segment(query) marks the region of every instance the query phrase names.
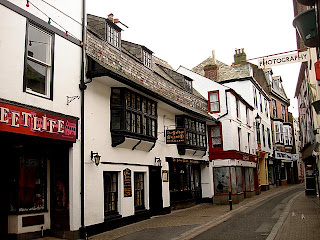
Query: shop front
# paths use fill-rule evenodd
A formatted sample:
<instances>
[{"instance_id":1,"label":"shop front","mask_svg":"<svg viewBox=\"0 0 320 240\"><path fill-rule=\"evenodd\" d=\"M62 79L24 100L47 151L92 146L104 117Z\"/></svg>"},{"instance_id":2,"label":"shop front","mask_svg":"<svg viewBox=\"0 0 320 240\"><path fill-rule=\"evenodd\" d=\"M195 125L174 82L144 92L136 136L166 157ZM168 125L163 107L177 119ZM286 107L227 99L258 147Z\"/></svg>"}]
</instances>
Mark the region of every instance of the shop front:
<instances>
[{"instance_id":1,"label":"shop front","mask_svg":"<svg viewBox=\"0 0 320 240\"><path fill-rule=\"evenodd\" d=\"M0 170L1 181L3 188L1 200L1 217L0 215L1 236L11 237L14 238L19 235L25 239L31 239L42 236L46 233L49 233L70 231L69 194L69 155L77 136L77 118L51 112L45 110L8 102L0 102L0 132L1 160L3 166Z\"/></svg>"},{"instance_id":2,"label":"shop front","mask_svg":"<svg viewBox=\"0 0 320 240\"><path fill-rule=\"evenodd\" d=\"M202 197L201 180L201 169L207 166L207 162L202 160L187 159L179 158L166 157L166 160L169 164L169 181L170 201L171 209L176 209L188 207L196 204L201 202Z\"/></svg>"},{"instance_id":3,"label":"shop front","mask_svg":"<svg viewBox=\"0 0 320 240\"><path fill-rule=\"evenodd\" d=\"M280 167L280 173L279 171L281 185L292 184L293 182L293 165L292 154L290 153L278 151L275 151L275 160L276 158L278 162Z\"/></svg>"}]
</instances>

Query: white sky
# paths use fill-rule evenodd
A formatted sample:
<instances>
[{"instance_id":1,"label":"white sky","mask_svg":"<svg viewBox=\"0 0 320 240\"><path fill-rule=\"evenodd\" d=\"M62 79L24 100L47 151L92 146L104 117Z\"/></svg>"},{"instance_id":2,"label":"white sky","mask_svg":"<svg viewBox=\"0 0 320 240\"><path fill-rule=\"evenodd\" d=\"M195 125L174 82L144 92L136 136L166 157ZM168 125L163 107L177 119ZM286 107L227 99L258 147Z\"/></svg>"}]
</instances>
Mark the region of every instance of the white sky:
<instances>
[{"instance_id":1,"label":"white sky","mask_svg":"<svg viewBox=\"0 0 320 240\"><path fill-rule=\"evenodd\" d=\"M146 46L158 57L166 61L175 69L181 65L190 69L209 57L214 49L216 54L216 59L230 65L233 61L234 50L243 47L248 59L294 50L297 48L296 41L295 29L292 25L293 18L293 0L197 0L162 0L158 1L146 0L115 0L111 1L99 0L87 0L87 13L107 18L107 14L111 13L130 28L123 27L122 39ZM297 101L294 97L300 63L272 67L275 75L281 75L286 93L291 102L290 112L297 118ZM258 64L254 59L251 63Z\"/></svg>"}]
</instances>

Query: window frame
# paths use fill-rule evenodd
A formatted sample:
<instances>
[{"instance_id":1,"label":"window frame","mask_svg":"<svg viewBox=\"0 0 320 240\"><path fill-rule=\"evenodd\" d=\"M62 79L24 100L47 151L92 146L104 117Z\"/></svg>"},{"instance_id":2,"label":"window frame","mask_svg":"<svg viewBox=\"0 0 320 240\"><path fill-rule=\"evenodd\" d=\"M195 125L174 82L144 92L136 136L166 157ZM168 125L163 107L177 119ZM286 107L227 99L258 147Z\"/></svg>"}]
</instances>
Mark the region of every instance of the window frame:
<instances>
[{"instance_id":1,"label":"window frame","mask_svg":"<svg viewBox=\"0 0 320 240\"><path fill-rule=\"evenodd\" d=\"M213 91L209 91L208 94L208 112L211 113L220 113L221 109L220 108L220 95L219 90L215 90ZM211 110L211 103L218 103L218 110L215 111ZM217 99L219 100L215 101L211 101L210 95L213 94L214 94L217 93Z\"/></svg>"},{"instance_id":2,"label":"window frame","mask_svg":"<svg viewBox=\"0 0 320 240\"><path fill-rule=\"evenodd\" d=\"M277 113L276 100L272 99L272 108L273 118L277 118Z\"/></svg>"},{"instance_id":3,"label":"window frame","mask_svg":"<svg viewBox=\"0 0 320 240\"><path fill-rule=\"evenodd\" d=\"M152 54L149 52L143 49L142 50L143 62L144 66L145 66L150 69L152 69Z\"/></svg>"},{"instance_id":4,"label":"window frame","mask_svg":"<svg viewBox=\"0 0 320 240\"><path fill-rule=\"evenodd\" d=\"M237 119L240 119L241 115L240 114L240 101L237 97L236 99L236 115Z\"/></svg>"},{"instance_id":5,"label":"window frame","mask_svg":"<svg viewBox=\"0 0 320 240\"><path fill-rule=\"evenodd\" d=\"M118 203L119 205L119 185L118 187L119 181L119 172L115 171L104 171L103 174L104 192L104 217L106 218L111 215L115 215L119 214L118 210L119 208ZM114 192L111 193L113 193L115 197L114 198L115 200L110 202L115 202L115 207L117 208L113 210L105 209L107 208L106 206L108 203L106 199L106 175L109 174L110 174L117 177L115 182L111 182L111 184L115 184L116 188Z\"/></svg>"},{"instance_id":6,"label":"window frame","mask_svg":"<svg viewBox=\"0 0 320 240\"><path fill-rule=\"evenodd\" d=\"M55 33L42 26L30 20L28 20L26 24L25 50L24 63L23 89L23 92L36 96L47 99L53 100L53 89L54 69L54 54L55 38ZM30 29L31 27L47 35L49 35L50 39L50 45L49 49L50 53L50 57L47 59L51 59L49 64L30 56L28 56L28 47L30 43L29 37ZM28 60L45 67L48 74L50 75L45 77L46 79L45 89L46 93L44 94L32 90L32 89L28 88L27 81L27 70Z\"/></svg>"},{"instance_id":7,"label":"window frame","mask_svg":"<svg viewBox=\"0 0 320 240\"><path fill-rule=\"evenodd\" d=\"M222 129L222 125L220 121L217 125L214 125L208 126L209 130L208 133L209 131L209 147L211 150L218 151L222 151L223 149L223 140ZM219 130L220 135L215 137L212 136L212 130L210 129L215 128L215 127L220 129ZM212 139L215 138L220 138L220 146L215 147L214 148Z\"/></svg>"},{"instance_id":8,"label":"window frame","mask_svg":"<svg viewBox=\"0 0 320 240\"><path fill-rule=\"evenodd\" d=\"M142 210L146 209L145 208L145 173L143 172L134 172L134 205L135 211ZM136 177L138 176L142 176L142 182L140 182L142 188L137 188L136 185L138 183L137 179L140 180ZM136 205L137 201L137 192L139 192L139 196L141 197L139 199L141 203L142 204Z\"/></svg>"},{"instance_id":9,"label":"window frame","mask_svg":"<svg viewBox=\"0 0 320 240\"><path fill-rule=\"evenodd\" d=\"M115 24L107 20L106 23L106 40L109 44L118 49L122 48L121 47L121 31L116 29L114 26Z\"/></svg>"}]
</instances>

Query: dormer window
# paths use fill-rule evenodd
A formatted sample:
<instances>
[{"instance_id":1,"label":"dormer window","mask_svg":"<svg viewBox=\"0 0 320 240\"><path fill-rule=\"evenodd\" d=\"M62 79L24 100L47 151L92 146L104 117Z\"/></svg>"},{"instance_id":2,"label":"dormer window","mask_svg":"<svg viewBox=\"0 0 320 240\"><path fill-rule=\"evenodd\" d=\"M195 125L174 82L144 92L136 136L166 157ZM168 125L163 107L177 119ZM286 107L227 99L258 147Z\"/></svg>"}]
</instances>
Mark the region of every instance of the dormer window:
<instances>
[{"instance_id":1,"label":"dormer window","mask_svg":"<svg viewBox=\"0 0 320 240\"><path fill-rule=\"evenodd\" d=\"M114 27L111 25L115 25L114 24L108 21L107 24L107 41L112 45L117 48L120 48L120 31L118 30Z\"/></svg>"},{"instance_id":2,"label":"dormer window","mask_svg":"<svg viewBox=\"0 0 320 240\"><path fill-rule=\"evenodd\" d=\"M148 52L144 50L143 51L143 62L146 67L152 69L152 55Z\"/></svg>"}]
</instances>

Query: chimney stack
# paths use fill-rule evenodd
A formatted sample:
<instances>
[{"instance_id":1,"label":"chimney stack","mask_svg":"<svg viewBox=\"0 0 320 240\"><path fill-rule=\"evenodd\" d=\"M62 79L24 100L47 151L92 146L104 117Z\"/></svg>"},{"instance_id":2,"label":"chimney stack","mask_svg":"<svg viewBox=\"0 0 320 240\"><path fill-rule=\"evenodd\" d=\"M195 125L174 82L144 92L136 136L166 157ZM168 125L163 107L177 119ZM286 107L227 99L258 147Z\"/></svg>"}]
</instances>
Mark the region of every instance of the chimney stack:
<instances>
[{"instance_id":1,"label":"chimney stack","mask_svg":"<svg viewBox=\"0 0 320 240\"><path fill-rule=\"evenodd\" d=\"M108 16L108 20L113 22L113 16L114 16L111 12Z\"/></svg>"},{"instance_id":2,"label":"chimney stack","mask_svg":"<svg viewBox=\"0 0 320 240\"><path fill-rule=\"evenodd\" d=\"M215 52L215 50L213 50L212 53L212 58L210 62L205 67L204 65L204 69L205 77L214 81L218 81L218 67L216 63Z\"/></svg>"},{"instance_id":3,"label":"chimney stack","mask_svg":"<svg viewBox=\"0 0 320 240\"><path fill-rule=\"evenodd\" d=\"M240 49L235 49L234 59L234 63L232 64L237 65L242 65L247 64L246 57L246 55L244 51L244 48Z\"/></svg>"}]
</instances>

